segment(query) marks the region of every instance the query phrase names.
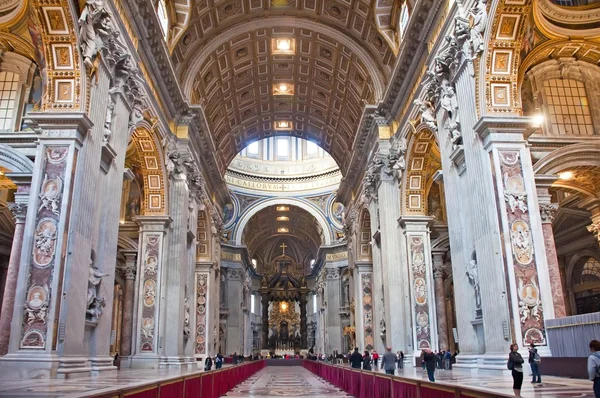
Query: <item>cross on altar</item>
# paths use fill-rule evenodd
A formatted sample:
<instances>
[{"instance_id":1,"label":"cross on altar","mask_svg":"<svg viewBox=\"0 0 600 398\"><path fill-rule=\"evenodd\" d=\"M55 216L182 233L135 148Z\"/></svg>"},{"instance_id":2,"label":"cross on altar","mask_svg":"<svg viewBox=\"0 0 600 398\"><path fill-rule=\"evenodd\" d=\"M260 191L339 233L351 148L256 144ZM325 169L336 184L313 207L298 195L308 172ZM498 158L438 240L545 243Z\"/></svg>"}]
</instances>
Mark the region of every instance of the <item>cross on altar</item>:
<instances>
[{"instance_id":1,"label":"cross on altar","mask_svg":"<svg viewBox=\"0 0 600 398\"><path fill-rule=\"evenodd\" d=\"M280 246L281 249L282 247L282 255L285 255L285 250L287 247L288 246L284 244L286 243L282 243Z\"/></svg>"}]
</instances>

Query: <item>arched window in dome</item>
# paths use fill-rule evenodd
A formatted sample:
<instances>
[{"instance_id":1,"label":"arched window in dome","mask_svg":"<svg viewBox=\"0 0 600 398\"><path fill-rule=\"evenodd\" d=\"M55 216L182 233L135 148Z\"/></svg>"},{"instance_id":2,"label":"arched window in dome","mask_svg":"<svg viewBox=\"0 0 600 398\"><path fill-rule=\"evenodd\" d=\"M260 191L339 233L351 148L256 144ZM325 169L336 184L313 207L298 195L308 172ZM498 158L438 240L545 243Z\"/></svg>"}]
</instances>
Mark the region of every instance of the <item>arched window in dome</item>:
<instances>
[{"instance_id":1,"label":"arched window in dome","mask_svg":"<svg viewBox=\"0 0 600 398\"><path fill-rule=\"evenodd\" d=\"M169 19L167 10L165 0L159 0L158 2L157 13L158 17L165 41L167 40L169 27Z\"/></svg>"}]
</instances>

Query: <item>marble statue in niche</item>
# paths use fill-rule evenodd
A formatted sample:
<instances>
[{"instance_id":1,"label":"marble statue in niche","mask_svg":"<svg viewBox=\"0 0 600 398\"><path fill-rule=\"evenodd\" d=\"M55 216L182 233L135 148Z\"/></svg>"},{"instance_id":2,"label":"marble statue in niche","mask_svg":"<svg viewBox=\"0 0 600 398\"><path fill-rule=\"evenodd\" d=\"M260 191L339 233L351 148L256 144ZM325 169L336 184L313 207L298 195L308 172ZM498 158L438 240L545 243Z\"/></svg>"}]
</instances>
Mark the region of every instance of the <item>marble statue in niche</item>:
<instances>
[{"instance_id":1,"label":"marble statue in niche","mask_svg":"<svg viewBox=\"0 0 600 398\"><path fill-rule=\"evenodd\" d=\"M479 318L482 316L482 307L481 298L480 283L478 273L478 266L476 254L477 253L473 252L471 260L465 266L467 275L470 283L474 290L475 295L476 313L476 317Z\"/></svg>"},{"instance_id":2,"label":"marble statue in niche","mask_svg":"<svg viewBox=\"0 0 600 398\"><path fill-rule=\"evenodd\" d=\"M428 203L428 215L434 217L436 222L443 222L444 218L443 207L442 208L440 189L438 184L433 184L430 189L427 197Z\"/></svg>"},{"instance_id":3,"label":"marble statue in niche","mask_svg":"<svg viewBox=\"0 0 600 398\"><path fill-rule=\"evenodd\" d=\"M96 322L101 318L103 311L103 307L105 307L105 297L100 297L100 287L103 277L108 276L108 274L101 273L95 263L95 254L93 249L90 258L88 281L87 306L86 315L86 320Z\"/></svg>"},{"instance_id":4,"label":"marble statue in niche","mask_svg":"<svg viewBox=\"0 0 600 398\"><path fill-rule=\"evenodd\" d=\"M190 307L188 297L185 297L184 302L184 317L183 334L185 339L189 338L191 334L190 321ZM187 293L187 285L186 287L186 295Z\"/></svg>"},{"instance_id":5,"label":"marble statue in niche","mask_svg":"<svg viewBox=\"0 0 600 398\"><path fill-rule=\"evenodd\" d=\"M483 37L487 23L487 8L486 10L487 0L477 0L469 11L469 15L471 18L470 36L469 41L471 45L472 56L476 57L485 50L485 42Z\"/></svg>"},{"instance_id":6,"label":"marble statue in niche","mask_svg":"<svg viewBox=\"0 0 600 398\"><path fill-rule=\"evenodd\" d=\"M129 194L126 203L125 216L125 220L130 221L136 216L141 214L144 197L144 179L141 168L137 162L131 162L128 166L134 175L134 179L130 183Z\"/></svg>"},{"instance_id":7,"label":"marble statue in niche","mask_svg":"<svg viewBox=\"0 0 600 398\"><path fill-rule=\"evenodd\" d=\"M36 285L32 285L29 290L27 296L27 300L25 306L25 311L27 318L26 323L31 326L35 321L40 321L45 324L49 305L48 298L49 292L47 284L43 286Z\"/></svg>"}]
</instances>

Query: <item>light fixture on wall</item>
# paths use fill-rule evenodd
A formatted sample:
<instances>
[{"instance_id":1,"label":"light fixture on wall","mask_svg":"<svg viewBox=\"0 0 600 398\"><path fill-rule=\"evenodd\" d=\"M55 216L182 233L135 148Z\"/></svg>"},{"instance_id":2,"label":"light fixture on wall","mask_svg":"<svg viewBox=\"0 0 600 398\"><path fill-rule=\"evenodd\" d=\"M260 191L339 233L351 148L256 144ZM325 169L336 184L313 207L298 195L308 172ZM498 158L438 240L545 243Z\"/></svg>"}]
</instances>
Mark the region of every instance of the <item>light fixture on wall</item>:
<instances>
[{"instance_id":1,"label":"light fixture on wall","mask_svg":"<svg viewBox=\"0 0 600 398\"><path fill-rule=\"evenodd\" d=\"M277 221L284 222L289 221L289 217L285 216L279 216L278 218L277 216Z\"/></svg>"},{"instance_id":2,"label":"light fixture on wall","mask_svg":"<svg viewBox=\"0 0 600 398\"><path fill-rule=\"evenodd\" d=\"M281 205L283 206L278 206L277 205L276 210L281 212L282 211L289 211L289 207L287 206L285 206Z\"/></svg>"},{"instance_id":3,"label":"light fixture on wall","mask_svg":"<svg viewBox=\"0 0 600 398\"><path fill-rule=\"evenodd\" d=\"M542 127L543 124L545 120L545 117L543 113L537 113L531 116L531 125L536 128Z\"/></svg>"},{"instance_id":4,"label":"light fixture on wall","mask_svg":"<svg viewBox=\"0 0 600 398\"><path fill-rule=\"evenodd\" d=\"M286 312L288 308L288 306L287 302L281 302L280 305L280 309L282 312Z\"/></svg>"},{"instance_id":5,"label":"light fixture on wall","mask_svg":"<svg viewBox=\"0 0 600 398\"><path fill-rule=\"evenodd\" d=\"M280 82L278 83L274 83L273 86L273 95L293 95L294 93L294 85L290 83L284 82Z\"/></svg>"},{"instance_id":6,"label":"light fixture on wall","mask_svg":"<svg viewBox=\"0 0 600 398\"><path fill-rule=\"evenodd\" d=\"M278 228L277 231L279 233L289 233L289 229L284 227L280 227L282 228Z\"/></svg>"},{"instance_id":7,"label":"light fixture on wall","mask_svg":"<svg viewBox=\"0 0 600 398\"><path fill-rule=\"evenodd\" d=\"M295 38L272 38L271 46L273 54L295 54Z\"/></svg>"},{"instance_id":8,"label":"light fixture on wall","mask_svg":"<svg viewBox=\"0 0 600 398\"><path fill-rule=\"evenodd\" d=\"M566 180L564 181L570 180L574 178L574 173L571 171L566 171L559 173L559 178L562 180Z\"/></svg>"}]
</instances>

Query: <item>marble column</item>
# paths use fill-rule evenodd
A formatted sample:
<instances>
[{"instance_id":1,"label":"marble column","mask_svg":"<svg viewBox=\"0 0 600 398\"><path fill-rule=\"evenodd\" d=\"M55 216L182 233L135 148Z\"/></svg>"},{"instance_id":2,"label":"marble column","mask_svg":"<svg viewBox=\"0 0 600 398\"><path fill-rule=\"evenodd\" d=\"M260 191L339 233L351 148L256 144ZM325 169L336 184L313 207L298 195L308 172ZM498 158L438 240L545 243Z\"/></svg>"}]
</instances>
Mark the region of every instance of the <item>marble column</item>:
<instances>
[{"instance_id":1,"label":"marble column","mask_svg":"<svg viewBox=\"0 0 600 398\"><path fill-rule=\"evenodd\" d=\"M135 283L137 256L137 251L122 251L125 258L125 266L123 270L125 281L122 320L122 329L120 351L119 355L122 357L126 357L132 355L132 340L133 326Z\"/></svg>"},{"instance_id":2,"label":"marble column","mask_svg":"<svg viewBox=\"0 0 600 398\"><path fill-rule=\"evenodd\" d=\"M437 320L437 326L439 347L434 347L441 349L449 349L448 332L448 322L446 310L444 283L444 265L443 258L445 251L434 251L432 253L432 267L434 280L435 300L435 304Z\"/></svg>"},{"instance_id":3,"label":"marble column","mask_svg":"<svg viewBox=\"0 0 600 398\"><path fill-rule=\"evenodd\" d=\"M161 289L164 273L165 239L168 227L171 221L170 216L153 216L148 215L134 217L134 221L140 226L139 249L137 260L137 273L138 279L133 332L134 336L131 361L131 368L157 368L159 364L159 346L163 337L159 328L159 310L160 302L164 300L164 293Z\"/></svg>"},{"instance_id":4,"label":"marble column","mask_svg":"<svg viewBox=\"0 0 600 398\"><path fill-rule=\"evenodd\" d=\"M2 307L0 319L0 356L5 355L8 351L8 347L10 338L11 324L14 308L20 261L23 241L24 227L27 211L27 203L10 203L9 208L15 219L15 226L8 267L5 286L3 294Z\"/></svg>"},{"instance_id":5,"label":"marble column","mask_svg":"<svg viewBox=\"0 0 600 398\"><path fill-rule=\"evenodd\" d=\"M558 259L556 250L552 223L559 205L555 203L551 203L551 196L549 192L549 188L558 178L552 175L536 175L535 177L539 207L547 261L552 294L552 299L554 306L554 314L556 318L566 317L566 306L562 286L562 281Z\"/></svg>"},{"instance_id":6,"label":"marble column","mask_svg":"<svg viewBox=\"0 0 600 398\"><path fill-rule=\"evenodd\" d=\"M226 338L226 346L227 354L234 354L232 353L242 354L243 322L243 316L241 304L242 302L242 281L245 273L243 269L239 268L227 268L226 271L227 278L226 283L227 302L230 303L228 308L229 310L227 321Z\"/></svg>"},{"instance_id":7,"label":"marble column","mask_svg":"<svg viewBox=\"0 0 600 398\"><path fill-rule=\"evenodd\" d=\"M261 296L262 318L262 349L268 349L268 340L269 328L268 324L269 306L269 300L268 295L263 293Z\"/></svg>"},{"instance_id":8,"label":"marble column","mask_svg":"<svg viewBox=\"0 0 600 398\"><path fill-rule=\"evenodd\" d=\"M302 294L299 299L300 311L300 318L301 340L301 349L307 349L307 336L308 338L307 331L307 298L305 294Z\"/></svg>"}]
</instances>

